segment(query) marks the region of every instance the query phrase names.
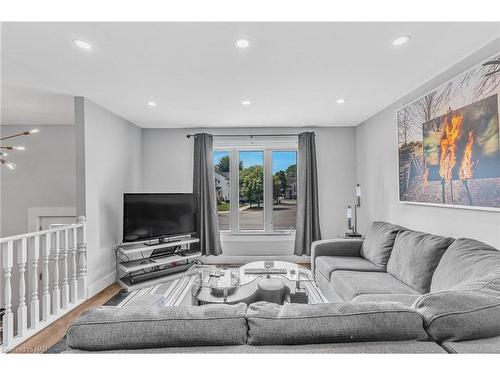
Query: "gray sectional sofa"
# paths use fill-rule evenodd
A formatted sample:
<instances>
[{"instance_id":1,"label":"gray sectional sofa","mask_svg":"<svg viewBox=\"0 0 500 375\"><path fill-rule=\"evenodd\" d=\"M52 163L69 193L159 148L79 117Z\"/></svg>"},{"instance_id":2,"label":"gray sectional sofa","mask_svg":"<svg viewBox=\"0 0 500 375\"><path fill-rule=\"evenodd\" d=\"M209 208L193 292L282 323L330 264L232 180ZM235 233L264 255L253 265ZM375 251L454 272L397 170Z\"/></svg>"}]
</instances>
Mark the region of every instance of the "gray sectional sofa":
<instances>
[{"instance_id":1,"label":"gray sectional sofa","mask_svg":"<svg viewBox=\"0 0 500 375\"><path fill-rule=\"evenodd\" d=\"M375 222L364 240L327 240L314 242L312 249L311 265L317 284L332 303L313 305L288 304L282 306L265 302L253 304L163 307L159 308L125 307L103 307L85 312L67 331L67 347L69 352L254 353L500 353L500 251L478 241L467 239L455 239L409 230L389 223Z\"/></svg>"},{"instance_id":2,"label":"gray sectional sofa","mask_svg":"<svg viewBox=\"0 0 500 375\"><path fill-rule=\"evenodd\" d=\"M189 306L166 307L145 309L141 307L102 307L85 312L67 331L67 344L68 352L78 353L99 352L210 353L447 353L437 344L428 340L420 314L408 307L393 303L364 303L360 304L342 303L313 305L291 304L281 306L266 302L258 302L254 304Z\"/></svg>"},{"instance_id":3,"label":"gray sectional sofa","mask_svg":"<svg viewBox=\"0 0 500 375\"><path fill-rule=\"evenodd\" d=\"M315 242L312 247L311 266L316 282L329 301L354 303L375 302L381 303L394 302L410 307L422 316L425 328L431 340L437 342L449 352L491 352L500 353L500 251L479 241L465 238L455 239L410 230L399 226L383 222L374 222L364 240L325 240Z\"/></svg>"}]
</instances>

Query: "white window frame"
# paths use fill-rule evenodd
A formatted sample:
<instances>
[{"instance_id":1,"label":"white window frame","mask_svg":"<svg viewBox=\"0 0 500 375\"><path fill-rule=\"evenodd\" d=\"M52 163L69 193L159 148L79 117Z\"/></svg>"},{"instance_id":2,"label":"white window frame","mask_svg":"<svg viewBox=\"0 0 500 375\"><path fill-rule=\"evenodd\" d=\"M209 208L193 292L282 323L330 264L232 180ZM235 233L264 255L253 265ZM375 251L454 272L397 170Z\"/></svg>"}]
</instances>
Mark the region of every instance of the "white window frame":
<instances>
[{"instance_id":1,"label":"white window frame","mask_svg":"<svg viewBox=\"0 0 500 375\"><path fill-rule=\"evenodd\" d=\"M221 230L221 234L235 236L276 235L295 235L295 229L285 230L273 230L273 214L272 151L292 151L297 152L297 137L283 136L285 137L258 137L254 138L244 137L228 137L214 138L214 151L222 151L229 152L230 162L230 230ZM264 162L263 166L264 174L264 178L263 182L264 188L264 228L261 230L241 230L239 223L239 151L262 151L264 154ZM236 202L236 206L232 203Z\"/></svg>"}]
</instances>

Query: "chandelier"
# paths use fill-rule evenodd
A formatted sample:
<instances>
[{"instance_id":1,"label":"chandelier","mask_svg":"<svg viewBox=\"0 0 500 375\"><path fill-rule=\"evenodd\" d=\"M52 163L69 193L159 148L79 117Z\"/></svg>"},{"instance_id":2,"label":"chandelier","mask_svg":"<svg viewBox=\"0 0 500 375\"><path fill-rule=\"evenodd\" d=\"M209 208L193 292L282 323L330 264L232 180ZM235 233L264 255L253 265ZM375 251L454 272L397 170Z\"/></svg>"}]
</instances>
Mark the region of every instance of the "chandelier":
<instances>
[{"instance_id":1,"label":"chandelier","mask_svg":"<svg viewBox=\"0 0 500 375\"><path fill-rule=\"evenodd\" d=\"M3 150L14 151L24 151L26 147L22 146L5 146L0 143L0 164L12 170L16 169L16 164L6 159L9 155L9 153ZM33 129L31 130L22 132L8 136L0 138L0 142L3 142L5 140L14 138L34 134L40 131L37 129Z\"/></svg>"}]
</instances>

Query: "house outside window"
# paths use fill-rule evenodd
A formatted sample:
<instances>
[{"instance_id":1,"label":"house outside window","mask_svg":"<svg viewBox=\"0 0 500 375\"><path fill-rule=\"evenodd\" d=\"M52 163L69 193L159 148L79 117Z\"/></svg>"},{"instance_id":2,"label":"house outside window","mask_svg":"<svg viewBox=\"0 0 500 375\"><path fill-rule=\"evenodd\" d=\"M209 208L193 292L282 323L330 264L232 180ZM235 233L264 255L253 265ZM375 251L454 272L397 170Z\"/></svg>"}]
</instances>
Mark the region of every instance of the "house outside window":
<instances>
[{"instance_id":1,"label":"house outside window","mask_svg":"<svg viewBox=\"0 0 500 375\"><path fill-rule=\"evenodd\" d=\"M289 234L294 233L296 221L297 201L297 142L296 137L282 137L285 139L264 138L242 139L238 137L231 139L221 137L214 140L215 187L217 199L218 217L220 230L229 234Z\"/></svg>"}]
</instances>

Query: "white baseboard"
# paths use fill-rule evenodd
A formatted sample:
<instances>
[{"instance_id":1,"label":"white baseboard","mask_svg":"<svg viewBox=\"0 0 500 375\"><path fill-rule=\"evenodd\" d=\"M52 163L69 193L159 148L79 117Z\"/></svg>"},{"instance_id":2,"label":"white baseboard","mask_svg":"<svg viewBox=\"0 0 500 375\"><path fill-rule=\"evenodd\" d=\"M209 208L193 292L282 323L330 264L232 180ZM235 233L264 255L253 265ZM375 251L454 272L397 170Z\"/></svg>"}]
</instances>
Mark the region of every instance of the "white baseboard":
<instances>
[{"instance_id":1,"label":"white baseboard","mask_svg":"<svg viewBox=\"0 0 500 375\"><path fill-rule=\"evenodd\" d=\"M90 298L94 296L101 291L115 282L116 282L116 271L113 271L113 272L103 277L90 285L89 286L87 290L87 294L88 298Z\"/></svg>"}]
</instances>

